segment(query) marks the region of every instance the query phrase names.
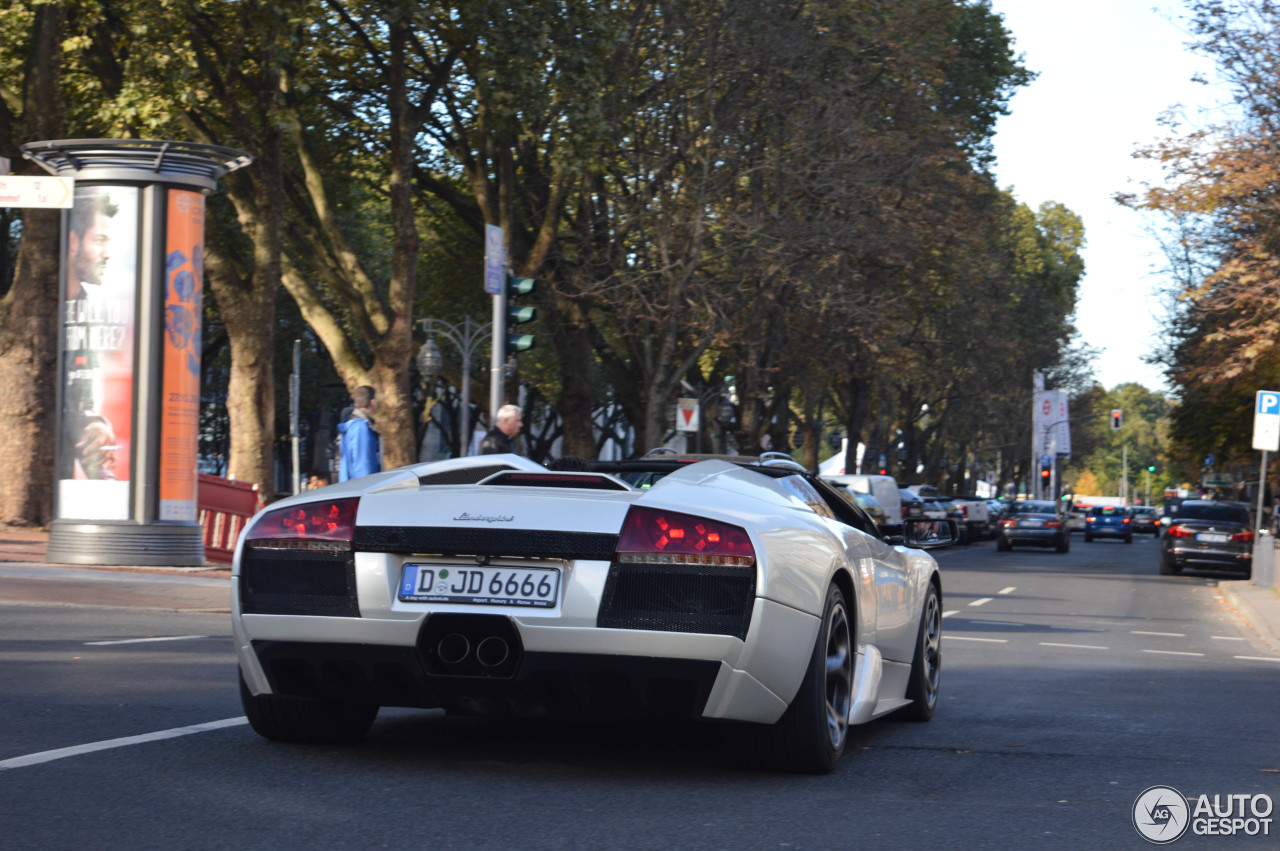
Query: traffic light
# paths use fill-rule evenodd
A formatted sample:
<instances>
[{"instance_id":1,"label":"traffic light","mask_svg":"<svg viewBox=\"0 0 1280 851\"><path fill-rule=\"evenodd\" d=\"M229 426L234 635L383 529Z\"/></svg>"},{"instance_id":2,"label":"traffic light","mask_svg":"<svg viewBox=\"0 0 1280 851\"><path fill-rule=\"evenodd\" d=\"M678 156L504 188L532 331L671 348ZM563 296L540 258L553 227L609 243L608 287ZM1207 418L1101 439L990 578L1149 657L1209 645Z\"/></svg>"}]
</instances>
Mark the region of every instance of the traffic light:
<instances>
[{"instance_id":1,"label":"traffic light","mask_svg":"<svg viewBox=\"0 0 1280 851\"><path fill-rule=\"evenodd\" d=\"M1040 468L1040 477L1043 482L1048 482L1050 478L1051 474L1050 466L1048 465L1042 464Z\"/></svg>"},{"instance_id":2,"label":"traffic light","mask_svg":"<svg viewBox=\"0 0 1280 851\"><path fill-rule=\"evenodd\" d=\"M1110 416L1111 418L1111 430L1119 431L1122 427L1123 413L1121 409L1112 409Z\"/></svg>"},{"instance_id":3,"label":"traffic light","mask_svg":"<svg viewBox=\"0 0 1280 851\"><path fill-rule=\"evenodd\" d=\"M503 360L532 348L536 341L532 334L511 332L512 327L533 321L536 317L536 308L531 305L519 305L511 303L511 299L531 295L536 288L537 280L532 278L512 276L508 276L506 282L506 331L504 339L504 355Z\"/></svg>"},{"instance_id":4,"label":"traffic light","mask_svg":"<svg viewBox=\"0 0 1280 851\"><path fill-rule=\"evenodd\" d=\"M1155 465L1149 465L1147 469L1149 473L1150 472L1155 472L1156 468Z\"/></svg>"}]
</instances>

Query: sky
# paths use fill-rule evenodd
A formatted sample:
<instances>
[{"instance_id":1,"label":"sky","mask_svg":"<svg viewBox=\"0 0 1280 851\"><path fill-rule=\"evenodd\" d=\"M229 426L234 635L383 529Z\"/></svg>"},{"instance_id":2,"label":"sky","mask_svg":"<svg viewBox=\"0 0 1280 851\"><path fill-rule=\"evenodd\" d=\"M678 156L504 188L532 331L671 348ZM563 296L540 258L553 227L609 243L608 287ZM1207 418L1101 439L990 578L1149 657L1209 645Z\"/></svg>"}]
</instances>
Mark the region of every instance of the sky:
<instances>
[{"instance_id":1,"label":"sky","mask_svg":"<svg viewBox=\"0 0 1280 851\"><path fill-rule=\"evenodd\" d=\"M1190 82L1196 73L1212 78L1212 63L1188 51L1185 6L1165 0L1077 0L1068 4L1037 0L992 0L992 9L1002 16L1025 66L1040 76L1011 97L1010 115L1000 119L994 141L997 183L1035 210L1044 201L1061 202L1083 218L1087 244L1082 254L1087 268L1079 292L1075 322L1084 342L1103 351L1095 363L1095 378L1107 389L1133 381L1153 390L1169 389L1158 367L1145 364L1141 358L1158 345L1169 280L1161 274L1159 244L1149 232L1150 220L1113 202L1114 194L1138 189L1137 181L1158 179L1159 171L1133 158L1134 150L1166 135L1157 118L1168 109L1181 104L1184 117L1196 124L1217 118L1212 106L1227 99L1222 89Z\"/></svg>"}]
</instances>

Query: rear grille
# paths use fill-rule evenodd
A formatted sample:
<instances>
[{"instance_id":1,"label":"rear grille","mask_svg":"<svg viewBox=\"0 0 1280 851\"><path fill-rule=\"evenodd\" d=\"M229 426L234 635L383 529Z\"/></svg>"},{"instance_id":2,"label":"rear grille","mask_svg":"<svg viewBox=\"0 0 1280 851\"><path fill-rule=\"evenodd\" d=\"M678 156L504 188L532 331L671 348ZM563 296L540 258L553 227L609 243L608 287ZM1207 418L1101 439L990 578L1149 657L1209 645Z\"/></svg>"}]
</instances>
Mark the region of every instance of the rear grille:
<instances>
[{"instance_id":1,"label":"rear grille","mask_svg":"<svg viewBox=\"0 0 1280 851\"><path fill-rule=\"evenodd\" d=\"M360 617L355 581L354 560L351 552L324 550L293 550L246 547L241 560L240 589L242 611L247 614L307 615L341 617Z\"/></svg>"},{"instance_id":2,"label":"rear grille","mask_svg":"<svg viewBox=\"0 0 1280 851\"><path fill-rule=\"evenodd\" d=\"M470 467L463 467L419 476L419 484L423 486L474 484L496 473L515 469L507 464L499 464Z\"/></svg>"},{"instance_id":3,"label":"rear grille","mask_svg":"<svg viewBox=\"0 0 1280 851\"><path fill-rule=\"evenodd\" d=\"M356 528L354 544L356 550L367 552L424 553L430 554L508 556L531 558L603 560L611 559L619 541L617 534L563 532L539 530L419 527L361 526Z\"/></svg>"},{"instance_id":4,"label":"rear grille","mask_svg":"<svg viewBox=\"0 0 1280 851\"><path fill-rule=\"evenodd\" d=\"M601 628L665 631L688 633L731 635L745 640L754 603L756 570L754 566L650 564L612 563L606 583L597 624Z\"/></svg>"}]
</instances>

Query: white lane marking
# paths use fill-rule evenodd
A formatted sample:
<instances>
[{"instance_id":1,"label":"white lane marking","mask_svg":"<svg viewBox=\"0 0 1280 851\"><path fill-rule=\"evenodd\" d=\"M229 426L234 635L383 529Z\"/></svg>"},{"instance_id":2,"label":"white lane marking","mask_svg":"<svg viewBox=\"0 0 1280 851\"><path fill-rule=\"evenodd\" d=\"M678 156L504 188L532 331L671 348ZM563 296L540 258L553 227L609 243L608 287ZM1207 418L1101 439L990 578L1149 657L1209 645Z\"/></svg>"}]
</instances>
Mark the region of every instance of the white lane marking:
<instances>
[{"instance_id":1,"label":"white lane marking","mask_svg":"<svg viewBox=\"0 0 1280 851\"><path fill-rule=\"evenodd\" d=\"M31 754L0 761L0 771L34 765L69 757L122 747L216 730L248 723L247 717L242 716L232 718L133 736L125 737Z\"/></svg>"},{"instance_id":2,"label":"white lane marking","mask_svg":"<svg viewBox=\"0 0 1280 851\"><path fill-rule=\"evenodd\" d=\"M1242 637L1228 636L1219 636L1216 635L1209 637L1213 640L1238 641L1242 641L1246 640Z\"/></svg>"},{"instance_id":3,"label":"white lane marking","mask_svg":"<svg viewBox=\"0 0 1280 851\"><path fill-rule=\"evenodd\" d=\"M1205 655L1204 653L1183 651L1157 650L1151 649L1142 649L1142 652L1146 653L1168 655L1191 656L1201 657Z\"/></svg>"},{"instance_id":4,"label":"white lane marking","mask_svg":"<svg viewBox=\"0 0 1280 851\"><path fill-rule=\"evenodd\" d=\"M1019 627L1026 627L1024 623L1000 621L1001 620L977 619L970 618L972 619L968 619L970 623L986 625L1005 625Z\"/></svg>"},{"instance_id":5,"label":"white lane marking","mask_svg":"<svg viewBox=\"0 0 1280 851\"><path fill-rule=\"evenodd\" d=\"M1186 637L1186 634L1182 633L1173 633L1148 631L1130 630L1130 633L1136 635L1156 636L1165 637Z\"/></svg>"},{"instance_id":6,"label":"white lane marking","mask_svg":"<svg viewBox=\"0 0 1280 851\"><path fill-rule=\"evenodd\" d=\"M968 604L970 606L980 606L992 601L994 599L990 597L978 598L980 599L975 600Z\"/></svg>"},{"instance_id":7,"label":"white lane marking","mask_svg":"<svg viewBox=\"0 0 1280 851\"><path fill-rule=\"evenodd\" d=\"M1009 586L999 591L997 595L1006 595L1011 593L1016 590L1016 586Z\"/></svg>"},{"instance_id":8,"label":"white lane marking","mask_svg":"<svg viewBox=\"0 0 1280 851\"><path fill-rule=\"evenodd\" d=\"M1084 645L1064 643L1040 642L1041 646L1098 650L1109 650L1108 646Z\"/></svg>"},{"instance_id":9,"label":"white lane marking","mask_svg":"<svg viewBox=\"0 0 1280 851\"><path fill-rule=\"evenodd\" d=\"M943 618L949 617L958 613L958 610L951 610L949 611L945 611L942 615Z\"/></svg>"},{"instance_id":10,"label":"white lane marking","mask_svg":"<svg viewBox=\"0 0 1280 851\"><path fill-rule=\"evenodd\" d=\"M1103 633L1108 631L1106 630L1073 626L1061 626L1049 625L1044 628L1056 630L1064 630L1076 632L1080 632Z\"/></svg>"},{"instance_id":11,"label":"white lane marking","mask_svg":"<svg viewBox=\"0 0 1280 851\"><path fill-rule=\"evenodd\" d=\"M959 636L947 633L945 637L948 641L958 640L961 641L972 641L988 643L1007 643L1008 639L997 639L963 636Z\"/></svg>"},{"instance_id":12,"label":"white lane marking","mask_svg":"<svg viewBox=\"0 0 1280 851\"><path fill-rule=\"evenodd\" d=\"M1243 660L1274 662L1280 662L1280 657L1265 657L1247 656L1237 655L1232 658Z\"/></svg>"},{"instance_id":13,"label":"white lane marking","mask_svg":"<svg viewBox=\"0 0 1280 851\"><path fill-rule=\"evenodd\" d=\"M134 639L85 642L85 646L101 646L140 643L202 639L210 637L203 635L187 635L185 636L175 636L143 638Z\"/></svg>"}]
</instances>

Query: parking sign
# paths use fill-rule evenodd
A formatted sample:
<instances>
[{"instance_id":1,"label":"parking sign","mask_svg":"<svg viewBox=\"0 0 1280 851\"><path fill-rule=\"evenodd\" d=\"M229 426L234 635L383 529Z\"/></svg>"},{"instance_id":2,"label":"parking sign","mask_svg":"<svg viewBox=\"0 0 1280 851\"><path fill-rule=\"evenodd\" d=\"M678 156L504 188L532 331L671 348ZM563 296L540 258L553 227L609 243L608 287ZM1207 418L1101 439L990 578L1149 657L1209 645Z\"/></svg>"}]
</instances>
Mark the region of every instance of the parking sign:
<instances>
[{"instance_id":1,"label":"parking sign","mask_svg":"<svg viewBox=\"0 0 1280 851\"><path fill-rule=\"evenodd\" d=\"M1280 450L1280 392L1270 391L1258 391L1256 395L1254 429L1251 448L1274 452Z\"/></svg>"}]
</instances>

